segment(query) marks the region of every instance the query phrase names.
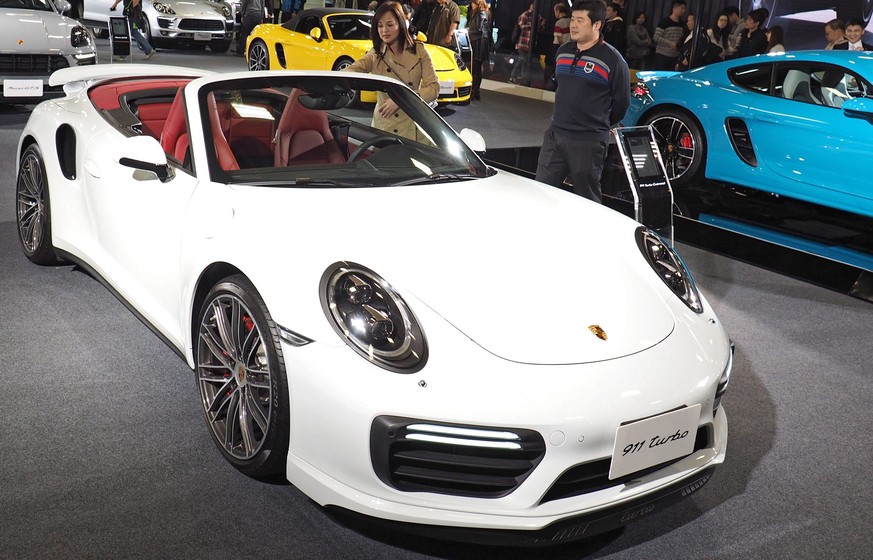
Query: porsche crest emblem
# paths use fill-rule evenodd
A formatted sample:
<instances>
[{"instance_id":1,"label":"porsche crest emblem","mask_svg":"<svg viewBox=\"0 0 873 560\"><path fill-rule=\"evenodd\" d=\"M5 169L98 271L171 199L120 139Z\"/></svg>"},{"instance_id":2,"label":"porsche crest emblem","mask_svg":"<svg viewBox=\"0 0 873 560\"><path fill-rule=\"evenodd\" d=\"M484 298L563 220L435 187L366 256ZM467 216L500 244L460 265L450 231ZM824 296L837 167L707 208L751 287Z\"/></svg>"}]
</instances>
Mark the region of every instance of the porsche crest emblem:
<instances>
[{"instance_id":1,"label":"porsche crest emblem","mask_svg":"<svg viewBox=\"0 0 873 560\"><path fill-rule=\"evenodd\" d=\"M590 62L586 62L582 70L586 73L591 73L594 69L595 66L594 63L589 61Z\"/></svg>"},{"instance_id":2,"label":"porsche crest emblem","mask_svg":"<svg viewBox=\"0 0 873 560\"><path fill-rule=\"evenodd\" d=\"M604 341L608 339L606 332L598 325L590 325L588 328L596 337Z\"/></svg>"},{"instance_id":3,"label":"porsche crest emblem","mask_svg":"<svg viewBox=\"0 0 873 560\"><path fill-rule=\"evenodd\" d=\"M246 376L245 367L241 365L238 366L237 375L238 381L241 385L245 380Z\"/></svg>"}]
</instances>

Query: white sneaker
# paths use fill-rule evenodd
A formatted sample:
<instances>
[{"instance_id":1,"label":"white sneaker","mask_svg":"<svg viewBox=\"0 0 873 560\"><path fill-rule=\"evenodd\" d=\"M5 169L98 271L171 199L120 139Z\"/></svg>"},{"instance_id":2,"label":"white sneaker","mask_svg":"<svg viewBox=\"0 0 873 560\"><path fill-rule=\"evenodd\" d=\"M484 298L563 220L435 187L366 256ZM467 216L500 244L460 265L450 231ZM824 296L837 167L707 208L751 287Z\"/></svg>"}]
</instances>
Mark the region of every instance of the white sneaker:
<instances>
[{"instance_id":1,"label":"white sneaker","mask_svg":"<svg viewBox=\"0 0 873 560\"><path fill-rule=\"evenodd\" d=\"M121 55L117 55L113 57L113 60L116 62L122 62L125 60L124 57L120 56Z\"/></svg>"},{"instance_id":2,"label":"white sneaker","mask_svg":"<svg viewBox=\"0 0 873 560\"><path fill-rule=\"evenodd\" d=\"M155 51L153 48L149 53L145 55L145 60L149 60L150 59L154 56L155 52Z\"/></svg>"}]
</instances>

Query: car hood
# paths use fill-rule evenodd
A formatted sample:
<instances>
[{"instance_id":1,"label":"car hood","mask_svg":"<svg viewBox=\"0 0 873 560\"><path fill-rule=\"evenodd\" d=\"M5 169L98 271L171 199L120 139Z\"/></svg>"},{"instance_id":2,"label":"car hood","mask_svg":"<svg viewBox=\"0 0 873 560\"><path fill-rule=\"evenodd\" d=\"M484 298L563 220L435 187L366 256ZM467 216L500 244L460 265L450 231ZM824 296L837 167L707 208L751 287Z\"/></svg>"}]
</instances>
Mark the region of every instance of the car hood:
<instances>
[{"instance_id":1,"label":"car hood","mask_svg":"<svg viewBox=\"0 0 873 560\"><path fill-rule=\"evenodd\" d=\"M390 283L414 307L424 304L487 351L511 361L540 364L584 363L612 359L642 351L664 340L674 330L674 317L664 302L665 288L641 255L633 235L639 224L605 207L537 183L503 173L485 180L394 188L285 191L293 200L281 200L281 191L252 202L250 218L258 223L292 224L303 239L314 231L328 232L318 238L318 254L308 255L313 282L334 262L349 261L369 267ZM297 257L285 277L299 275L301 262ZM606 341L594 335L598 326L606 332ZM285 239L290 232L282 231L277 236Z\"/></svg>"},{"instance_id":2,"label":"car hood","mask_svg":"<svg viewBox=\"0 0 873 560\"><path fill-rule=\"evenodd\" d=\"M426 48L431 58L435 71L442 72L456 70L457 68L454 51L436 45L426 44Z\"/></svg>"},{"instance_id":3,"label":"car hood","mask_svg":"<svg viewBox=\"0 0 873 560\"><path fill-rule=\"evenodd\" d=\"M209 18L226 19L221 12L222 4L213 2L185 0L183 1L169 1L161 0L161 3L171 7L177 17ZM153 7L153 2L148 2L145 6L148 10L159 15L163 15Z\"/></svg>"},{"instance_id":4,"label":"car hood","mask_svg":"<svg viewBox=\"0 0 873 560\"><path fill-rule=\"evenodd\" d=\"M74 50L70 42L70 29L78 23L52 12L20 9L0 9L0 15L3 19L4 27L4 33L0 34L0 51L13 51L21 53L34 52L70 52Z\"/></svg>"}]
</instances>

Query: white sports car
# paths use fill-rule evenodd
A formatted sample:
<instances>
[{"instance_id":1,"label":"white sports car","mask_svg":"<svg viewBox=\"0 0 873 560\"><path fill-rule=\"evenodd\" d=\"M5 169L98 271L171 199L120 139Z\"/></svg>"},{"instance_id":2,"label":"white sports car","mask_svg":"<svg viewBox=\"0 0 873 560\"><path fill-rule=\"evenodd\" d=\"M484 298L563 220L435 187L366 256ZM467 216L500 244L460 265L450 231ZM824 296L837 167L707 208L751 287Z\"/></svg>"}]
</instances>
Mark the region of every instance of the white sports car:
<instances>
[{"instance_id":1,"label":"white sports car","mask_svg":"<svg viewBox=\"0 0 873 560\"><path fill-rule=\"evenodd\" d=\"M182 357L195 372L207 424L219 450L234 467L254 477L281 473L319 504L351 510L412 530L436 526L456 538L534 544L582 538L629 522L699 490L725 458L728 422L720 401L730 379L732 359L728 336L673 249L656 235L620 214L560 190L487 167L470 147L483 148L482 137L466 129L459 136L410 89L391 79L350 73L276 71L212 74L193 69L143 65L110 65L57 71L51 83L64 86L68 96L38 105L24 129L18 146L17 217L23 251L35 263L75 262L101 280ZM414 122L415 139L369 127L370 117L346 107L357 90L385 91Z\"/></svg>"},{"instance_id":2,"label":"white sports car","mask_svg":"<svg viewBox=\"0 0 873 560\"><path fill-rule=\"evenodd\" d=\"M75 20L61 15L71 7L66 0L0 0L0 83L2 87L1 103L33 103L49 97L63 95L61 88L50 88L47 81L52 72L61 68L96 64L97 60L94 38L89 31Z\"/></svg>"}]
</instances>

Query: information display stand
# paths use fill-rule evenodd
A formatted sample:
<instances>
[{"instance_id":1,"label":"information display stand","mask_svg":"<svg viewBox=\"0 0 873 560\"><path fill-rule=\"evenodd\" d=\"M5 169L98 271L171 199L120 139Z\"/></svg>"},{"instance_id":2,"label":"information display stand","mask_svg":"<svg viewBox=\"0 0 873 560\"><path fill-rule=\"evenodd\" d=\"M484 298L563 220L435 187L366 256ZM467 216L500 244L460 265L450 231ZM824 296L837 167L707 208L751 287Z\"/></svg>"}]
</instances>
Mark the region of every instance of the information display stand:
<instances>
[{"instance_id":1,"label":"information display stand","mask_svg":"<svg viewBox=\"0 0 873 560\"><path fill-rule=\"evenodd\" d=\"M619 128L612 129L618 151L627 176L630 194L634 207L634 216L637 221L655 231L673 245L673 196L668 177L651 129L647 126Z\"/></svg>"},{"instance_id":2,"label":"information display stand","mask_svg":"<svg viewBox=\"0 0 873 560\"><path fill-rule=\"evenodd\" d=\"M122 17L113 16L109 18L109 30L111 57L114 62L117 57L129 58L131 55L131 38L127 18Z\"/></svg>"}]
</instances>

